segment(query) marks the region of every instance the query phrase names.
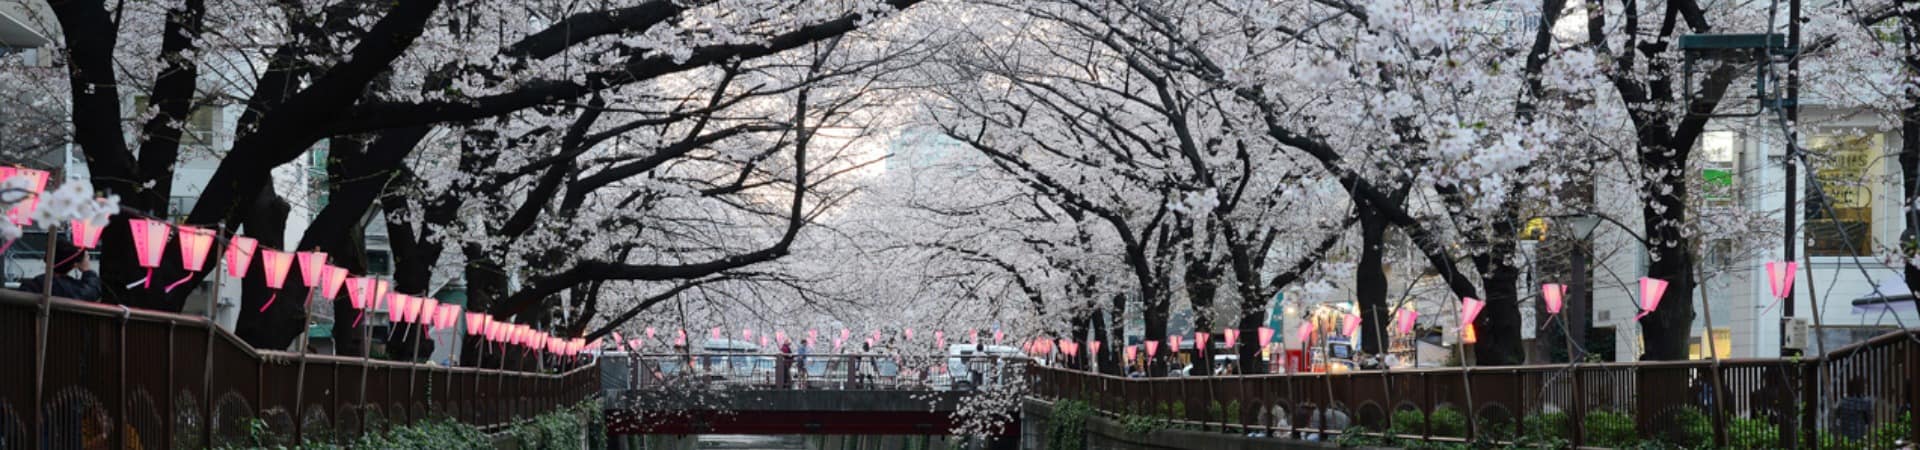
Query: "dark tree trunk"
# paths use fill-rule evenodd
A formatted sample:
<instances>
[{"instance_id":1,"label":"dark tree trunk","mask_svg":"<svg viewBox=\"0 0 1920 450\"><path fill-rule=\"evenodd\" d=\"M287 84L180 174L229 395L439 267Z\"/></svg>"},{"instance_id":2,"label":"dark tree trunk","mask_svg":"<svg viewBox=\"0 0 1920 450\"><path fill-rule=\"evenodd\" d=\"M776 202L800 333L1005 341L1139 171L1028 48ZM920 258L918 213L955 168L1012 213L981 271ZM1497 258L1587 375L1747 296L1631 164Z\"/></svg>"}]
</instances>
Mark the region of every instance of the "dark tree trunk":
<instances>
[{"instance_id":1,"label":"dark tree trunk","mask_svg":"<svg viewBox=\"0 0 1920 450\"><path fill-rule=\"evenodd\" d=\"M286 349L300 333L306 332L304 302L307 291L296 278L297 267L289 270L288 279L277 293L265 285L264 265L257 251L247 275L242 281L242 300L234 331L236 336L255 348L268 349ZM259 249L284 248L285 223L291 207L269 187L258 194L242 231L258 240Z\"/></svg>"},{"instance_id":2,"label":"dark tree trunk","mask_svg":"<svg viewBox=\"0 0 1920 450\"><path fill-rule=\"evenodd\" d=\"M1258 329L1265 325L1265 308L1243 309L1236 325L1240 333L1239 341L1236 345L1240 374L1264 374L1268 372L1268 365L1262 358L1261 351L1267 343L1259 341Z\"/></svg>"},{"instance_id":3,"label":"dark tree trunk","mask_svg":"<svg viewBox=\"0 0 1920 450\"><path fill-rule=\"evenodd\" d=\"M1660 174L1644 192L1654 193L1649 204L1643 207L1644 233L1652 244L1647 277L1665 280L1670 283L1655 311L1640 320L1644 335L1645 351L1641 360L1683 360L1688 358L1694 311L1691 295L1694 285L1693 244L1682 228L1686 215L1686 151L1669 151L1670 145L1691 145L1677 142L1668 143L1642 132L1641 164L1651 173Z\"/></svg>"},{"instance_id":4,"label":"dark tree trunk","mask_svg":"<svg viewBox=\"0 0 1920 450\"><path fill-rule=\"evenodd\" d=\"M1120 317L1116 314L1104 313L1097 311L1091 315L1091 323L1090 332L1094 334L1094 339L1101 340L1101 349L1093 354L1098 364L1099 372L1108 375L1121 376L1125 374L1124 368L1119 356L1125 346L1124 333L1117 332L1117 328L1108 320L1109 316Z\"/></svg>"},{"instance_id":5,"label":"dark tree trunk","mask_svg":"<svg viewBox=\"0 0 1920 450\"><path fill-rule=\"evenodd\" d=\"M1486 366L1513 365L1523 363L1524 353L1521 337L1521 327L1528 325L1521 323L1519 307L1518 283L1521 273L1511 260L1516 247L1517 228L1509 215L1502 214L1491 226L1493 240L1481 258L1488 259L1483 266L1489 271L1482 276L1483 289L1487 296L1485 311L1475 320L1476 334L1479 341L1474 347L1476 364Z\"/></svg>"},{"instance_id":6,"label":"dark tree trunk","mask_svg":"<svg viewBox=\"0 0 1920 450\"><path fill-rule=\"evenodd\" d=\"M1360 207L1358 211L1362 242L1360 258L1356 267L1355 298L1362 317L1361 346L1362 353L1378 355L1384 352L1386 347L1382 345L1385 328L1385 318L1387 310L1388 281L1383 262L1383 256L1388 220L1371 207Z\"/></svg>"},{"instance_id":7,"label":"dark tree trunk","mask_svg":"<svg viewBox=\"0 0 1920 450\"><path fill-rule=\"evenodd\" d=\"M1905 205L1920 201L1920 91L1906 89L1903 96L1906 106L1901 112L1901 151L1897 159L1900 167ZM1914 257L1920 256L1920 210L1902 207L1905 227L1900 245L1908 257L1908 264L1903 264L1904 279L1910 291L1920 293L1920 267L1912 263ZM1914 47L1914 42L1920 42L1920 10L1911 10L1901 15L1901 29L1905 43L1903 63L1909 72L1920 70L1920 50Z\"/></svg>"},{"instance_id":8,"label":"dark tree trunk","mask_svg":"<svg viewBox=\"0 0 1920 450\"><path fill-rule=\"evenodd\" d=\"M1194 314L1193 331L1213 333L1214 325L1211 315L1218 288L1216 280L1217 272L1210 267L1210 258L1201 255L1189 257L1186 270L1186 290ZM1212 374L1211 352L1204 348L1194 335L1188 335L1182 338L1194 343L1196 350L1193 355L1193 374Z\"/></svg>"}]
</instances>

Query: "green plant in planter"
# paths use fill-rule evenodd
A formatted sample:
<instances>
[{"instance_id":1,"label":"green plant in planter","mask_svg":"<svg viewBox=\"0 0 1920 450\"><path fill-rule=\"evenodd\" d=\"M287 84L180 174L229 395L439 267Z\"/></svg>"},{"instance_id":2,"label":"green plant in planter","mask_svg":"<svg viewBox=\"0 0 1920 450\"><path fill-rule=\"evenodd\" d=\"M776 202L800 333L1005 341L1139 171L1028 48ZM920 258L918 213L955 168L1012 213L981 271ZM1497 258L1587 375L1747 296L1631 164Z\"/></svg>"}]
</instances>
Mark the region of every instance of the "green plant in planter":
<instances>
[{"instance_id":1,"label":"green plant in planter","mask_svg":"<svg viewBox=\"0 0 1920 450\"><path fill-rule=\"evenodd\" d=\"M1727 439L1728 446L1734 448L1767 448L1779 445L1778 427L1762 419L1734 418L1728 420Z\"/></svg>"},{"instance_id":2,"label":"green plant in planter","mask_svg":"<svg viewBox=\"0 0 1920 450\"><path fill-rule=\"evenodd\" d=\"M1535 442L1542 442L1556 440L1562 440L1568 437L1568 430L1569 416L1563 412L1552 412L1544 414L1529 416L1522 420L1526 434L1525 438Z\"/></svg>"}]
</instances>

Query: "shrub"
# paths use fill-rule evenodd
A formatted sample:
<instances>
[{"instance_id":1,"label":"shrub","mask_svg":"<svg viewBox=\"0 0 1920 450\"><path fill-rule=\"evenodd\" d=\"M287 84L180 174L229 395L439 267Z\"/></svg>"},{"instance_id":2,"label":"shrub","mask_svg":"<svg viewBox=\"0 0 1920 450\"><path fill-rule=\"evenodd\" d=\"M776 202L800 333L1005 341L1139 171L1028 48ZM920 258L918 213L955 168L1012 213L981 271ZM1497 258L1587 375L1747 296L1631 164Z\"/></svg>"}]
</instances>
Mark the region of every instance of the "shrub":
<instances>
[{"instance_id":1,"label":"shrub","mask_svg":"<svg viewBox=\"0 0 1920 450\"><path fill-rule=\"evenodd\" d=\"M1661 432L1660 441L1687 448L1697 447L1710 443L1713 436L1712 420L1704 413L1694 408L1682 408L1673 411L1666 417L1667 421L1662 422L1666 428Z\"/></svg>"},{"instance_id":2,"label":"shrub","mask_svg":"<svg viewBox=\"0 0 1920 450\"><path fill-rule=\"evenodd\" d=\"M1763 419L1735 418L1728 421L1727 437L1729 446L1735 448L1766 448L1778 446L1779 438L1777 427Z\"/></svg>"},{"instance_id":3,"label":"shrub","mask_svg":"<svg viewBox=\"0 0 1920 450\"><path fill-rule=\"evenodd\" d=\"M1570 420L1565 412L1552 412L1526 417L1523 421L1523 426L1527 434L1526 438L1533 441L1542 442L1566 439L1569 435L1567 426Z\"/></svg>"},{"instance_id":4,"label":"shrub","mask_svg":"<svg viewBox=\"0 0 1920 450\"><path fill-rule=\"evenodd\" d=\"M1435 409L1431 414L1433 436L1460 437L1465 437L1467 428L1467 416L1456 409L1449 406L1443 406Z\"/></svg>"},{"instance_id":5,"label":"shrub","mask_svg":"<svg viewBox=\"0 0 1920 450\"><path fill-rule=\"evenodd\" d=\"M1392 425L1388 430L1390 434L1399 435L1421 435L1424 427L1425 417L1420 411L1414 410L1397 410L1392 415L1393 421Z\"/></svg>"},{"instance_id":6,"label":"shrub","mask_svg":"<svg viewBox=\"0 0 1920 450\"><path fill-rule=\"evenodd\" d=\"M1229 402L1223 406L1218 400L1209 402L1209 419L1214 421L1231 424L1236 424L1240 423L1240 405L1238 401L1234 400Z\"/></svg>"},{"instance_id":7,"label":"shrub","mask_svg":"<svg viewBox=\"0 0 1920 450\"><path fill-rule=\"evenodd\" d=\"M1093 413L1091 405L1085 402L1070 400L1061 400L1055 403L1048 421L1046 435L1046 449L1051 450L1081 450L1086 448L1086 421Z\"/></svg>"},{"instance_id":8,"label":"shrub","mask_svg":"<svg viewBox=\"0 0 1920 450\"><path fill-rule=\"evenodd\" d=\"M1631 416L1625 414L1605 411L1593 411L1586 415L1583 422L1585 431L1586 445L1600 447L1623 447L1634 444L1638 439L1633 420Z\"/></svg>"}]
</instances>

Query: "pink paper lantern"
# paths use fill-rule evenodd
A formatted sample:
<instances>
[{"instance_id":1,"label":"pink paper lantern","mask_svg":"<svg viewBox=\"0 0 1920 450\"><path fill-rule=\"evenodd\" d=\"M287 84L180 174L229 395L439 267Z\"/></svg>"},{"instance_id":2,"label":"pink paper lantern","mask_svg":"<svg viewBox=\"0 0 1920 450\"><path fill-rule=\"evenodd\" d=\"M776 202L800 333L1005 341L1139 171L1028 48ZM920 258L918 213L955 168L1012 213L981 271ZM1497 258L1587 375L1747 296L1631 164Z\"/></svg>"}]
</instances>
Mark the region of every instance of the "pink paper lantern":
<instances>
[{"instance_id":1,"label":"pink paper lantern","mask_svg":"<svg viewBox=\"0 0 1920 450\"><path fill-rule=\"evenodd\" d=\"M1203 331L1197 331L1193 333L1195 334L1196 351L1200 353L1205 353L1209 341L1211 337L1210 333Z\"/></svg>"},{"instance_id":2,"label":"pink paper lantern","mask_svg":"<svg viewBox=\"0 0 1920 450\"><path fill-rule=\"evenodd\" d=\"M1088 344L1089 350L1091 355L1097 355L1102 345L1102 341L1095 339L1097 340L1091 340Z\"/></svg>"},{"instance_id":3,"label":"pink paper lantern","mask_svg":"<svg viewBox=\"0 0 1920 450\"><path fill-rule=\"evenodd\" d=\"M783 330L776 330L775 337L775 343L785 344L789 342Z\"/></svg>"},{"instance_id":4,"label":"pink paper lantern","mask_svg":"<svg viewBox=\"0 0 1920 450\"><path fill-rule=\"evenodd\" d=\"M1791 293L1798 264L1794 261L1773 261L1765 263L1765 267L1772 295L1777 299L1786 299Z\"/></svg>"},{"instance_id":5,"label":"pink paper lantern","mask_svg":"<svg viewBox=\"0 0 1920 450\"><path fill-rule=\"evenodd\" d=\"M423 325L430 325L431 320L431 312L438 309L438 301L432 298L428 298L409 295L411 307L406 312L406 322Z\"/></svg>"},{"instance_id":6,"label":"pink paper lantern","mask_svg":"<svg viewBox=\"0 0 1920 450\"><path fill-rule=\"evenodd\" d=\"M337 297L344 282L350 275L349 270L336 266L328 265L323 268L321 279L320 292L322 297L328 299L333 299Z\"/></svg>"},{"instance_id":7,"label":"pink paper lantern","mask_svg":"<svg viewBox=\"0 0 1920 450\"><path fill-rule=\"evenodd\" d=\"M1004 336L1004 332L1000 330L996 329L993 333L993 340L995 345L999 345L1003 340Z\"/></svg>"},{"instance_id":8,"label":"pink paper lantern","mask_svg":"<svg viewBox=\"0 0 1920 450\"><path fill-rule=\"evenodd\" d=\"M1481 300L1470 297L1463 297L1461 307L1461 326L1463 327L1474 322L1478 315L1485 308L1485 302Z\"/></svg>"},{"instance_id":9,"label":"pink paper lantern","mask_svg":"<svg viewBox=\"0 0 1920 450\"><path fill-rule=\"evenodd\" d=\"M904 338L909 341L913 339L914 330L910 327L904 329Z\"/></svg>"},{"instance_id":10,"label":"pink paper lantern","mask_svg":"<svg viewBox=\"0 0 1920 450\"><path fill-rule=\"evenodd\" d=\"M345 283L350 303L358 312L352 326L357 328L360 322L364 317L367 306L367 302L372 295L371 291L373 286L372 279L363 277L357 277L346 280Z\"/></svg>"},{"instance_id":11,"label":"pink paper lantern","mask_svg":"<svg viewBox=\"0 0 1920 450\"><path fill-rule=\"evenodd\" d=\"M482 329L485 325L486 314L481 312L469 312L465 313L467 334L472 335L477 335L481 334Z\"/></svg>"},{"instance_id":12,"label":"pink paper lantern","mask_svg":"<svg viewBox=\"0 0 1920 450\"><path fill-rule=\"evenodd\" d=\"M1303 323L1296 333L1297 341L1301 344L1303 349L1312 346L1310 341L1314 332L1314 324L1310 322Z\"/></svg>"},{"instance_id":13,"label":"pink paper lantern","mask_svg":"<svg viewBox=\"0 0 1920 450\"><path fill-rule=\"evenodd\" d=\"M632 352L637 352L641 351L644 347L645 341L639 338L635 338L628 341L628 347Z\"/></svg>"},{"instance_id":14,"label":"pink paper lantern","mask_svg":"<svg viewBox=\"0 0 1920 450\"><path fill-rule=\"evenodd\" d=\"M388 297L388 305L387 312L390 321L398 323L405 322L405 311L411 308L410 299L405 294L393 294Z\"/></svg>"},{"instance_id":15,"label":"pink paper lantern","mask_svg":"<svg viewBox=\"0 0 1920 450\"><path fill-rule=\"evenodd\" d=\"M626 351L627 347L625 338L617 331L611 332L616 349L620 351Z\"/></svg>"},{"instance_id":16,"label":"pink paper lantern","mask_svg":"<svg viewBox=\"0 0 1920 450\"><path fill-rule=\"evenodd\" d=\"M441 306L436 328L441 329L445 329L457 325L461 311L461 306L452 304L443 304Z\"/></svg>"},{"instance_id":17,"label":"pink paper lantern","mask_svg":"<svg viewBox=\"0 0 1920 450\"><path fill-rule=\"evenodd\" d=\"M1156 356L1160 342L1155 340L1146 340L1144 343L1147 354L1150 359Z\"/></svg>"},{"instance_id":18,"label":"pink paper lantern","mask_svg":"<svg viewBox=\"0 0 1920 450\"><path fill-rule=\"evenodd\" d=\"M320 251L297 252L297 258L299 262L302 285L309 288L318 286L321 282L321 277L328 260L328 254Z\"/></svg>"},{"instance_id":19,"label":"pink paper lantern","mask_svg":"<svg viewBox=\"0 0 1920 450\"><path fill-rule=\"evenodd\" d=\"M1275 332L1272 328L1263 326L1257 329L1257 335L1259 344L1263 346L1271 343Z\"/></svg>"},{"instance_id":20,"label":"pink paper lantern","mask_svg":"<svg viewBox=\"0 0 1920 450\"><path fill-rule=\"evenodd\" d=\"M1224 343L1228 348L1233 348L1237 342L1240 334L1240 329L1228 328L1223 330Z\"/></svg>"},{"instance_id":21,"label":"pink paper lantern","mask_svg":"<svg viewBox=\"0 0 1920 450\"><path fill-rule=\"evenodd\" d=\"M0 181L17 176L28 177L31 194L7 210L6 215L15 225L27 225L31 223L30 217L32 212L36 210L46 186L50 173L43 170L9 167L0 171ZM15 197L9 193L8 198Z\"/></svg>"},{"instance_id":22,"label":"pink paper lantern","mask_svg":"<svg viewBox=\"0 0 1920 450\"><path fill-rule=\"evenodd\" d=\"M107 223L93 224L90 220L80 219L70 220L70 238L75 247L81 249L91 249L96 248L103 231Z\"/></svg>"},{"instance_id":23,"label":"pink paper lantern","mask_svg":"<svg viewBox=\"0 0 1920 450\"><path fill-rule=\"evenodd\" d=\"M1344 318L1343 329L1343 333L1351 338L1357 334L1360 331L1361 319L1360 315L1348 315Z\"/></svg>"},{"instance_id":24,"label":"pink paper lantern","mask_svg":"<svg viewBox=\"0 0 1920 450\"><path fill-rule=\"evenodd\" d=\"M1056 340L1055 344L1056 348L1059 348L1064 354L1072 343L1066 339L1062 338Z\"/></svg>"},{"instance_id":25,"label":"pink paper lantern","mask_svg":"<svg viewBox=\"0 0 1920 450\"><path fill-rule=\"evenodd\" d=\"M1549 283L1542 286L1542 296L1550 316L1557 314L1563 309L1565 295L1568 289L1568 285L1555 283Z\"/></svg>"},{"instance_id":26,"label":"pink paper lantern","mask_svg":"<svg viewBox=\"0 0 1920 450\"><path fill-rule=\"evenodd\" d=\"M1124 348L1123 352L1124 362L1131 363L1135 359L1139 349L1137 345L1129 345Z\"/></svg>"},{"instance_id":27,"label":"pink paper lantern","mask_svg":"<svg viewBox=\"0 0 1920 450\"><path fill-rule=\"evenodd\" d=\"M808 333L808 340L810 343L818 340L818 333L817 329L809 329L807 335Z\"/></svg>"},{"instance_id":28,"label":"pink paper lantern","mask_svg":"<svg viewBox=\"0 0 1920 450\"><path fill-rule=\"evenodd\" d=\"M261 313L266 311L277 298L278 291L283 287L288 272L293 262L293 255L268 248L261 251L261 258L266 278L265 283L273 292L268 301L260 308Z\"/></svg>"},{"instance_id":29,"label":"pink paper lantern","mask_svg":"<svg viewBox=\"0 0 1920 450\"><path fill-rule=\"evenodd\" d=\"M150 287L154 269L158 267L164 254L164 249L170 234L170 226L164 222L145 219L130 219L128 223L134 240L138 265L147 269L147 275L141 282L141 287Z\"/></svg>"},{"instance_id":30,"label":"pink paper lantern","mask_svg":"<svg viewBox=\"0 0 1920 450\"><path fill-rule=\"evenodd\" d=\"M835 352L837 353L842 350L845 339L835 339L833 346Z\"/></svg>"},{"instance_id":31,"label":"pink paper lantern","mask_svg":"<svg viewBox=\"0 0 1920 450\"><path fill-rule=\"evenodd\" d=\"M646 339L651 340L655 337L656 333L656 329L653 327L645 327L645 333Z\"/></svg>"},{"instance_id":32,"label":"pink paper lantern","mask_svg":"<svg viewBox=\"0 0 1920 450\"><path fill-rule=\"evenodd\" d=\"M166 286L163 292L169 292L180 285L190 280L195 274L203 269L211 246L215 238L214 232L208 229L186 226L180 226L179 231L179 237L178 242L181 253L182 269L189 273L184 277Z\"/></svg>"},{"instance_id":33,"label":"pink paper lantern","mask_svg":"<svg viewBox=\"0 0 1920 450\"><path fill-rule=\"evenodd\" d=\"M1660 301L1669 283L1668 281L1660 279L1647 277L1643 277L1640 281L1641 307L1642 311L1635 317L1636 321L1656 311Z\"/></svg>"},{"instance_id":34,"label":"pink paper lantern","mask_svg":"<svg viewBox=\"0 0 1920 450\"><path fill-rule=\"evenodd\" d=\"M687 332L683 329L679 329L677 332L676 339L672 345L679 346L683 346L687 345Z\"/></svg>"},{"instance_id":35,"label":"pink paper lantern","mask_svg":"<svg viewBox=\"0 0 1920 450\"><path fill-rule=\"evenodd\" d=\"M258 245L257 240L249 237L235 235L231 238L224 253L224 258L228 276L238 278L245 277L252 261Z\"/></svg>"},{"instance_id":36,"label":"pink paper lantern","mask_svg":"<svg viewBox=\"0 0 1920 450\"><path fill-rule=\"evenodd\" d=\"M750 329L743 329L740 335L743 340L752 341L753 335L753 331Z\"/></svg>"},{"instance_id":37,"label":"pink paper lantern","mask_svg":"<svg viewBox=\"0 0 1920 450\"><path fill-rule=\"evenodd\" d=\"M1180 348L1183 338L1181 335L1169 335L1166 340L1169 350L1176 354L1180 352Z\"/></svg>"},{"instance_id":38,"label":"pink paper lantern","mask_svg":"<svg viewBox=\"0 0 1920 450\"><path fill-rule=\"evenodd\" d=\"M768 336L762 335L760 339L760 346L763 348L768 348L772 346L772 344Z\"/></svg>"},{"instance_id":39,"label":"pink paper lantern","mask_svg":"<svg viewBox=\"0 0 1920 450\"><path fill-rule=\"evenodd\" d=\"M839 340L844 341L850 339L850 330L846 328L840 329Z\"/></svg>"},{"instance_id":40,"label":"pink paper lantern","mask_svg":"<svg viewBox=\"0 0 1920 450\"><path fill-rule=\"evenodd\" d=\"M392 295L391 284L389 280L379 279L374 280L372 294L368 300L368 309L373 310L377 310L381 309ZM387 308L392 309L388 305Z\"/></svg>"},{"instance_id":41,"label":"pink paper lantern","mask_svg":"<svg viewBox=\"0 0 1920 450\"><path fill-rule=\"evenodd\" d=\"M936 331L935 334L936 348L942 349L947 348L945 336L943 331Z\"/></svg>"},{"instance_id":42,"label":"pink paper lantern","mask_svg":"<svg viewBox=\"0 0 1920 450\"><path fill-rule=\"evenodd\" d=\"M717 340L721 338L721 334L720 327L714 327L710 329L710 340Z\"/></svg>"},{"instance_id":43,"label":"pink paper lantern","mask_svg":"<svg viewBox=\"0 0 1920 450\"><path fill-rule=\"evenodd\" d=\"M966 334L968 337L968 343L972 345L978 345L978 335L976 330L970 328L966 330Z\"/></svg>"},{"instance_id":44,"label":"pink paper lantern","mask_svg":"<svg viewBox=\"0 0 1920 450\"><path fill-rule=\"evenodd\" d=\"M1399 331L1402 335L1411 333L1419 314L1417 310L1409 308L1402 308L1398 313L1398 323Z\"/></svg>"}]
</instances>

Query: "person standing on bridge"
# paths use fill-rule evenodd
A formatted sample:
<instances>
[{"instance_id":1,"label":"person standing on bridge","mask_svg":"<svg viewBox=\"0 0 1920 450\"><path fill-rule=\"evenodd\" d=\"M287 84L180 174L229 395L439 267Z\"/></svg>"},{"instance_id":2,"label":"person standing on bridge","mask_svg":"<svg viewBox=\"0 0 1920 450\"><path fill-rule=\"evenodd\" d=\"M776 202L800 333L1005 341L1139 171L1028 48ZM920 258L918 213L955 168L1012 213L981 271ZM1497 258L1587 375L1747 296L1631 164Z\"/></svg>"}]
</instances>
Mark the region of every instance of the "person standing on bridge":
<instances>
[{"instance_id":1,"label":"person standing on bridge","mask_svg":"<svg viewBox=\"0 0 1920 450\"><path fill-rule=\"evenodd\" d=\"M790 381L790 371L792 363L792 349L790 343L782 342L779 347L779 354L776 366L776 382L777 389L786 389L791 388Z\"/></svg>"},{"instance_id":2,"label":"person standing on bridge","mask_svg":"<svg viewBox=\"0 0 1920 450\"><path fill-rule=\"evenodd\" d=\"M51 295L61 297L87 301L100 301L102 290L100 277L92 268L91 260L84 250L76 247L66 240L57 241L53 250L56 263L53 269L47 273L22 281L19 286L19 290L36 294L46 292L47 283L51 282ZM80 273L78 279L70 274L76 270Z\"/></svg>"}]
</instances>

